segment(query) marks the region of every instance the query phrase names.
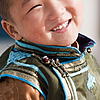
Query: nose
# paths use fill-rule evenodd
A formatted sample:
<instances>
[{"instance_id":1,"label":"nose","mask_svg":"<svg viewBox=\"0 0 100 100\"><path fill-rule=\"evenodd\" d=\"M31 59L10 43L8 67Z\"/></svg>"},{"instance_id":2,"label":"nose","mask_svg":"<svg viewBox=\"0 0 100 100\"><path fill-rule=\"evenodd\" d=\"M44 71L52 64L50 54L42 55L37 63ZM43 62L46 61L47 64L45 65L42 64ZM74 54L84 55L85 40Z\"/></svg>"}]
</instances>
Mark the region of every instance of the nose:
<instances>
[{"instance_id":1,"label":"nose","mask_svg":"<svg viewBox=\"0 0 100 100\"><path fill-rule=\"evenodd\" d=\"M63 4L62 4L58 1L55 0L55 1L49 3L48 10L47 9L48 13L48 19L52 21L53 20L62 16L66 10Z\"/></svg>"}]
</instances>

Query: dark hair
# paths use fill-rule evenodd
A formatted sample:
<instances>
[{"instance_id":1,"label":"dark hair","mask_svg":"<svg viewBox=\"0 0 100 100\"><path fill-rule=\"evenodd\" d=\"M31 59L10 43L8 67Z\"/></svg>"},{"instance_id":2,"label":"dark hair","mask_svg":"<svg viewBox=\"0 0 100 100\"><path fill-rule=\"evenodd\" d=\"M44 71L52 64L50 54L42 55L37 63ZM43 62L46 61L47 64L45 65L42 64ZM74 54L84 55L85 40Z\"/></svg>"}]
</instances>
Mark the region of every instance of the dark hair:
<instances>
[{"instance_id":1,"label":"dark hair","mask_svg":"<svg viewBox=\"0 0 100 100\"><path fill-rule=\"evenodd\" d=\"M12 0L0 0L0 15L2 18L3 19L7 21L9 21L7 20L11 21L11 15L9 10L11 6L12 2Z\"/></svg>"}]
</instances>

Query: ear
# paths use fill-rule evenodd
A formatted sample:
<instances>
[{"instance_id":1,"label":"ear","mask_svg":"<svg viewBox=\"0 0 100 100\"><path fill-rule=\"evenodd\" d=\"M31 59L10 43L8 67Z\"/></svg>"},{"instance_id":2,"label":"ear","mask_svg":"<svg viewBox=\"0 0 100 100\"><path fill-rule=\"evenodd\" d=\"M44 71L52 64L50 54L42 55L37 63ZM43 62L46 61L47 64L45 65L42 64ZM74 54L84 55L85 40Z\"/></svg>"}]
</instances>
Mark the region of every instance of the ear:
<instances>
[{"instance_id":1,"label":"ear","mask_svg":"<svg viewBox=\"0 0 100 100\"><path fill-rule=\"evenodd\" d=\"M8 34L8 35L14 39L19 40L22 38L18 31L17 30L15 24L12 23L4 20L2 20L1 23L3 28Z\"/></svg>"}]
</instances>

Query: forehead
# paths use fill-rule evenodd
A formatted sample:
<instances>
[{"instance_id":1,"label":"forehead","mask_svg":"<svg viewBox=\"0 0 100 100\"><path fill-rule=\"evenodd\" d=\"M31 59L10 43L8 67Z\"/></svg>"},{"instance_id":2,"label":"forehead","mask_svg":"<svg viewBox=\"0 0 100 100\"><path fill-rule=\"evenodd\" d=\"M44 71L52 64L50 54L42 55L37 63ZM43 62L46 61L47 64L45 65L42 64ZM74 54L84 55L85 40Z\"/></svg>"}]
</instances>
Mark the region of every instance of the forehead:
<instances>
[{"instance_id":1,"label":"forehead","mask_svg":"<svg viewBox=\"0 0 100 100\"><path fill-rule=\"evenodd\" d=\"M32 0L23 0L22 2L22 6L23 6L29 2L30 1Z\"/></svg>"},{"instance_id":2,"label":"forehead","mask_svg":"<svg viewBox=\"0 0 100 100\"><path fill-rule=\"evenodd\" d=\"M11 0L13 1L13 5L16 5L23 6L29 2L29 1L33 1L31 0Z\"/></svg>"}]
</instances>

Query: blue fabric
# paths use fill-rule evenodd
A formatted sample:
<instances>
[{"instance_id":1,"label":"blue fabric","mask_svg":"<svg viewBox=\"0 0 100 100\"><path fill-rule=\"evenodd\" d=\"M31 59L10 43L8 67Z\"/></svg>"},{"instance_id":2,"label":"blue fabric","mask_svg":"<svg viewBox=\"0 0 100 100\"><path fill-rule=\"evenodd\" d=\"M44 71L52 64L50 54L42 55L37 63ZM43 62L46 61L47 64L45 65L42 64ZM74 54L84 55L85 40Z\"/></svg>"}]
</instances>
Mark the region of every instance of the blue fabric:
<instances>
[{"instance_id":1,"label":"blue fabric","mask_svg":"<svg viewBox=\"0 0 100 100\"><path fill-rule=\"evenodd\" d=\"M72 85L73 90L75 95L75 100L78 100L76 89L75 85L72 79L70 78L72 77L68 77Z\"/></svg>"},{"instance_id":2,"label":"blue fabric","mask_svg":"<svg viewBox=\"0 0 100 100\"><path fill-rule=\"evenodd\" d=\"M57 72L54 67L52 67L54 71L58 77L61 83L63 90L65 94L65 100L68 100L68 98L66 90L63 83L61 78Z\"/></svg>"},{"instance_id":3,"label":"blue fabric","mask_svg":"<svg viewBox=\"0 0 100 100\"><path fill-rule=\"evenodd\" d=\"M63 52L59 52L49 51L42 50L42 49L32 45L23 43L19 41L16 40L16 43L21 46L26 48L31 49L37 50L45 53L46 54L60 54L64 53L62 54L71 53L69 52L65 52L67 51ZM63 47L59 46L49 46L43 45L44 47L55 48L61 49L62 48L69 49L67 48L74 49L76 52L81 53L79 50L74 47L67 47L61 46ZM41 47L41 44L37 44L40 45Z\"/></svg>"},{"instance_id":4,"label":"blue fabric","mask_svg":"<svg viewBox=\"0 0 100 100\"><path fill-rule=\"evenodd\" d=\"M94 89L92 88L94 87L96 82L95 77L93 77L89 72L88 74L88 81L87 86L88 90Z\"/></svg>"},{"instance_id":5,"label":"blue fabric","mask_svg":"<svg viewBox=\"0 0 100 100\"><path fill-rule=\"evenodd\" d=\"M78 49L74 47L60 46L51 46L45 45L34 43L35 45L48 48L52 48L63 49L61 48L66 49L72 49L76 51L76 52L80 54L85 51L85 49L89 48L94 47L96 43L91 39L86 36L79 33L77 40L79 44L79 51ZM29 44L23 43L19 41L15 40L16 43L21 46L26 48L33 49L40 50L40 51L45 53L47 54L51 53L50 54L62 53L60 52L56 52L48 51L43 50L35 46ZM69 52L61 52L63 53L71 53Z\"/></svg>"},{"instance_id":6,"label":"blue fabric","mask_svg":"<svg viewBox=\"0 0 100 100\"><path fill-rule=\"evenodd\" d=\"M70 74L71 77L73 77L83 73L87 71L88 71L89 67L87 65L86 67L77 72L73 73Z\"/></svg>"},{"instance_id":7,"label":"blue fabric","mask_svg":"<svg viewBox=\"0 0 100 100\"><path fill-rule=\"evenodd\" d=\"M17 41L16 39L16 43L20 46L24 48L30 49L34 51L35 50L37 50L46 54L72 54L72 52L70 50L74 50L75 52L76 53L80 55L81 56L71 56L65 57L61 56L63 57L58 57L61 61L62 59L61 63L62 65L65 64L70 63L81 60L82 59L83 59L86 53L85 54L85 49L92 47L95 45L95 42L89 38L81 34L79 34L79 36L77 40L79 44L79 51L78 49L74 47L58 46L48 46L40 44L33 43L35 44L35 45L32 45L28 43L24 43L20 41ZM46 78L39 68L37 66L29 64L26 64L19 61L21 60L27 57L27 58L31 57L31 53L28 53L20 51L15 48L14 47L14 51L11 51L9 57L7 61L7 65L1 70L0 71L1 72L11 63L13 63L17 65L31 68L38 72L43 79L44 79L48 86L48 82ZM70 74L70 77L68 77L73 87L74 92L76 100L78 100L76 90L74 83L71 78L72 77L73 77L80 74L85 72L88 71L88 66L86 66L86 67L79 71L74 73ZM39 90L39 91L44 97L46 100L46 96L45 95L40 89L30 82L29 81L16 76L4 74L5 75L1 75L1 77L5 77L6 76L18 79L23 81L31 85L37 89ZM95 82L95 80L89 73L87 86L89 90L92 88ZM63 90L65 94L65 100L68 100L68 97L66 91L64 87L64 85L61 78L57 72L56 71L54 67L52 67L54 71L58 77L61 83ZM60 51L59 53L59 50L57 51L50 51L47 49L46 51L44 48L44 50L38 47L39 46L49 48L56 49L54 48L59 49L66 49L65 51L65 52ZM68 48L69 50L70 51L66 51ZM36 45L37 45L38 46L34 46Z\"/></svg>"},{"instance_id":8,"label":"blue fabric","mask_svg":"<svg viewBox=\"0 0 100 100\"><path fill-rule=\"evenodd\" d=\"M83 58L84 58L84 57L86 53L84 51L84 54L83 52L81 56L76 58L77 59L70 60L63 62L61 62L62 66L64 64L71 63L77 61L78 61Z\"/></svg>"},{"instance_id":9,"label":"blue fabric","mask_svg":"<svg viewBox=\"0 0 100 100\"><path fill-rule=\"evenodd\" d=\"M39 68L37 66L23 63L19 62L20 60L26 58L27 57L31 57L31 54L19 51L17 52L11 51L11 52L7 61L7 65L1 70L0 71L1 72L11 63L13 63L20 66L29 67L37 71L40 75L41 77L42 75L42 77L45 81L47 84L48 86L48 82L46 78ZM16 62L16 60L17 60L17 61Z\"/></svg>"}]
</instances>

